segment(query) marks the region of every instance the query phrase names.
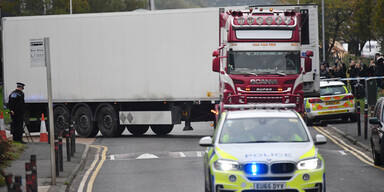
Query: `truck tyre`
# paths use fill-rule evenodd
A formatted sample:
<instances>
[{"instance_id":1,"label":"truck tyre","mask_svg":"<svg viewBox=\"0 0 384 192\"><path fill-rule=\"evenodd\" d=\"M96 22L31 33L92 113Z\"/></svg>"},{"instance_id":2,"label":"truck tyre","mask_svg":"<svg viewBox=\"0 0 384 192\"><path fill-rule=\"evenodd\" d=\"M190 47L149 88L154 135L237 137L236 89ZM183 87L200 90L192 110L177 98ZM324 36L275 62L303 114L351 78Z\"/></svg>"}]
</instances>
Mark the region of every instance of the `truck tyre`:
<instances>
[{"instance_id":1,"label":"truck tyre","mask_svg":"<svg viewBox=\"0 0 384 192\"><path fill-rule=\"evenodd\" d=\"M149 126L147 125L128 125L127 127L128 131L134 135L135 136L140 136L144 134L149 128Z\"/></svg>"},{"instance_id":2,"label":"truck tyre","mask_svg":"<svg viewBox=\"0 0 384 192\"><path fill-rule=\"evenodd\" d=\"M70 112L68 108L64 105L58 105L54 107L53 113L54 119L54 123L55 133L58 134L59 132L64 131L66 127L69 127L70 119Z\"/></svg>"},{"instance_id":3,"label":"truck tyre","mask_svg":"<svg viewBox=\"0 0 384 192\"><path fill-rule=\"evenodd\" d=\"M160 136L165 135L169 133L173 130L173 126L175 125L151 125L151 128L153 132Z\"/></svg>"},{"instance_id":4,"label":"truck tyre","mask_svg":"<svg viewBox=\"0 0 384 192\"><path fill-rule=\"evenodd\" d=\"M90 107L86 104L80 104L79 106L74 108L75 109L73 113L73 119L75 122L75 128L78 134L82 137L95 137L99 131L96 126L94 126L93 116L92 115L92 111Z\"/></svg>"},{"instance_id":5,"label":"truck tyre","mask_svg":"<svg viewBox=\"0 0 384 192\"><path fill-rule=\"evenodd\" d=\"M96 119L97 127L100 131L104 137L113 137L118 136L120 131L119 128L118 121L115 109L109 104L103 104L98 107L96 114Z\"/></svg>"}]
</instances>

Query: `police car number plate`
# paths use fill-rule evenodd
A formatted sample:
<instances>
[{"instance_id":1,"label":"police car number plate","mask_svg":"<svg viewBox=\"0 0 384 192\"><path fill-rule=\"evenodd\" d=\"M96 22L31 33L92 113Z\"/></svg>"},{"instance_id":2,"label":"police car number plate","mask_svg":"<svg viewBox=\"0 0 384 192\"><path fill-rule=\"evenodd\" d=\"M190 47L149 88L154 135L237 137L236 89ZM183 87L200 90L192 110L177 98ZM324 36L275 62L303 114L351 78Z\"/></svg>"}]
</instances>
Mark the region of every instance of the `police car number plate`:
<instances>
[{"instance_id":1,"label":"police car number plate","mask_svg":"<svg viewBox=\"0 0 384 192\"><path fill-rule=\"evenodd\" d=\"M257 190L276 190L285 189L285 183L254 183L254 188Z\"/></svg>"},{"instance_id":2,"label":"police car number plate","mask_svg":"<svg viewBox=\"0 0 384 192\"><path fill-rule=\"evenodd\" d=\"M339 104L339 101L328 101L327 100L326 105L332 105Z\"/></svg>"}]
</instances>

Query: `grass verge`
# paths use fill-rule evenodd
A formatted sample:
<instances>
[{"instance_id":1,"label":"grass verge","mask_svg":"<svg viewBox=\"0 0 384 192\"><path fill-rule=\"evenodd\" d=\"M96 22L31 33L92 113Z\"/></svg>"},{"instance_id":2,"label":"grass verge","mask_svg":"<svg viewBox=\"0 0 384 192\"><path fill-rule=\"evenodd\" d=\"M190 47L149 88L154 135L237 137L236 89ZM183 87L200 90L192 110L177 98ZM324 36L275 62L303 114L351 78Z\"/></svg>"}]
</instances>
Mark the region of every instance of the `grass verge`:
<instances>
[{"instance_id":1,"label":"grass verge","mask_svg":"<svg viewBox=\"0 0 384 192\"><path fill-rule=\"evenodd\" d=\"M10 140L6 141L7 140L0 139L0 186L4 186L6 184L5 181L4 174L5 176L4 169L7 167L11 165L12 160L18 159L25 148L25 145L17 142L14 142Z\"/></svg>"}]
</instances>

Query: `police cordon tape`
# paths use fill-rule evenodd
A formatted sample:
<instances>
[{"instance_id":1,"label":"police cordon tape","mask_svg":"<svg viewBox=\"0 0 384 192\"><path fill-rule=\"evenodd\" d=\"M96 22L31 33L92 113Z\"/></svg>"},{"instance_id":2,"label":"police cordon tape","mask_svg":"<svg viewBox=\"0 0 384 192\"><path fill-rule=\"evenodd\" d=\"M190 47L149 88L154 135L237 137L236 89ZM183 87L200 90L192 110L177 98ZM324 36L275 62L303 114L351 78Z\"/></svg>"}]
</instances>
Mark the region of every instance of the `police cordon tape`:
<instances>
[{"instance_id":1,"label":"police cordon tape","mask_svg":"<svg viewBox=\"0 0 384 192\"><path fill-rule=\"evenodd\" d=\"M345 80L349 81L347 80L369 80L380 79L384 79L384 76L374 76L370 77L361 77L345 78L332 78L320 79L323 81L332 81L341 80L341 81Z\"/></svg>"}]
</instances>

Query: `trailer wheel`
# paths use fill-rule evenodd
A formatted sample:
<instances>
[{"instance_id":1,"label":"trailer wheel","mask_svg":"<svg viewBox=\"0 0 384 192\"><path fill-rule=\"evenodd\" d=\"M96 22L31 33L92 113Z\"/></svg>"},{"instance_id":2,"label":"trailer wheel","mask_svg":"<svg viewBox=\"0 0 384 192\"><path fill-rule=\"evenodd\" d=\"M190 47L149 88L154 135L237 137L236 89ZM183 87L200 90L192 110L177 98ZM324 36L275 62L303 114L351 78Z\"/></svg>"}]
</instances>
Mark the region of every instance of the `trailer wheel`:
<instances>
[{"instance_id":1,"label":"trailer wheel","mask_svg":"<svg viewBox=\"0 0 384 192\"><path fill-rule=\"evenodd\" d=\"M98 129L94 124L92 116L92 111L90 107L86 104L82 104L77 107L75 107L75 110L73 114L73 119L75 122L75 128L78 134L82 137L95 137L97 134L99 130Z\"/></svg>"},{"instance_id":2,"label":"trailer wheel","mask_svg":"<svg viewBox=\"0 0 384 192\"><path fill-rule=\"evenodd\" d=\"M108 137L113 137L117 136L119 132L118 121L116 113L114 107L109 104L103 104L98 107L96 114L96 120L98 129L99 129L103 136Z\"/></svg>"},{"instance_id":3,"label":"trailer wheel","mask_svg":"<svg viewBox=\"0 0 384 192\"><path fill-rule=\"evenodd\" d=\"M139 136L144 134L149 128L149 126L147 125L128 125L127 127L128 131L134 135L135 136Z\"/></svg>"},{"instance_id":4,"label":"trailer wheel","mask_svg":"<svg viewBox=\"0 0 384 192\"><path fill-rule=\"evenodd\" d=\"M55 106L54 111L53 109L54 122L55 133L57 134L61 131L64 131L66 127L69 127L70 119L70 112L68 108L66 106L62 105L57 105L59 106Z\"/></svg>"},{"instance_id":5,"label":"trailer wheel","mask_svg":"<svg viewBox=\"0 0 384 192\"><path fill-rule=\"evenodd\" d=\"M156 135L161 135L159 136L165 135L169 133L173 130L174 125L151 125L151 128L154 133L156 133Z\"/></svg>"}]
</instances>

